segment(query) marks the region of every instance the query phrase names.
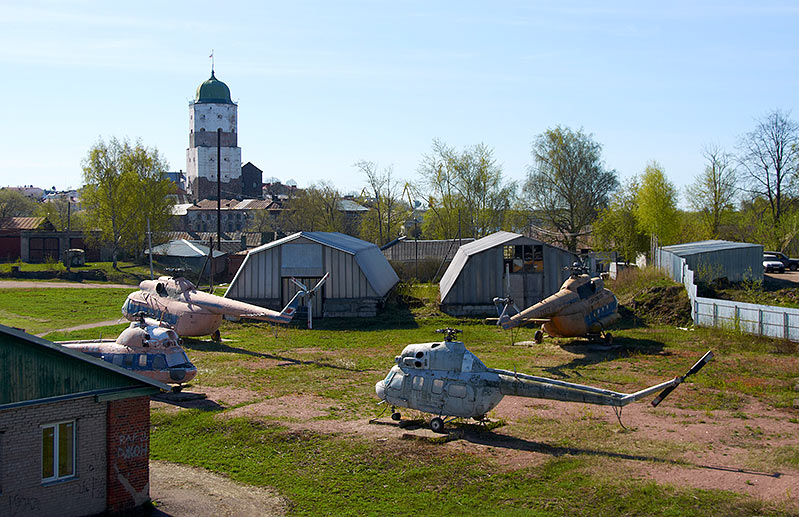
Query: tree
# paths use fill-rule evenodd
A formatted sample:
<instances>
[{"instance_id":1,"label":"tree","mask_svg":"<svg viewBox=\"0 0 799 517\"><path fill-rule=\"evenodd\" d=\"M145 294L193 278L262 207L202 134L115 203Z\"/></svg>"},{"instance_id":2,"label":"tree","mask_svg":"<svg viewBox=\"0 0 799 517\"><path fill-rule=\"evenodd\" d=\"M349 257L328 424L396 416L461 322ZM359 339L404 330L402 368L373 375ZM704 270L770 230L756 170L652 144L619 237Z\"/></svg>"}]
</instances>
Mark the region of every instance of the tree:
<instances>
[{"instance_id":1,"label":"tree","mask_svg":"<svg viewBox=\"0 0 799 517\"><path fill-rule=\"evenodd\" d=\"M705 235L709 238L719 238L719 228L723 219L734 211L734 202L737 191L737 172L733 164L733 157L714 144L710 144L703 149L703 155L707 163L703 172L696 177L694 183L686 188L686 195L691 208L700 214Z\"/></svg>"},{"instance_id":2,"label":"tree","mask_svg":"<svg viewBox=\"0 0 799 517\"><path fill-rule=\"evenodd\" d=\"M370 211L363 216L361 223L361 238L376 243L379 247L397 237L409 214L409 209L401 198L401 187L399 182L392 178L393 170L391 166L385 168L381 171L376 163L362 160L353 165L366 176L367 184L362 194L366 193L363 203L370 206Z\"/></svg>"},{"instance_id":3,"label":"tree","mask_svg":"<svg viewBox=\"0 0 799 517\"><path fill-rule=\"evenodd\" d=\"M37 203L17 190L13 190L6 188L0 188L0 218L17 217L27 217L32 216L35 212L37 207Z\"/></svg>"},{"instance_id":4,"label":"tree","mask_svg":"<svg viewBox=\"0 0 799 517\"><path fill-rule=\"evenodd\" d=\"M626 181L624 185L611 195L609 205L601 211L593 226L595 243L597 249L605 251L616 251L625 262L633 262L639 253L646 251L648 247L648 237L641 229L635 215L636 201L639 188L638 178L634 177Z\"/></svg>"},{"instance_id":5,"label":"tree","mask_svg":"<svg viewBox=\"0 0 799 517\"><path fill-rule=\"evenodd\" d=\"M593 140L591 135L579 130L575 132L566 127L557 126L537 136L532 149L534 163L529 169L524 189L533 209L540 212L544 221L564 236L558 240L571 251L576 251L578 238L595 220L599 212L607 206L610 194L619 186L615 171L605 169L601 159L601 145Z\"/></svg>"},{"instance_id":6,"label":"tree","mask_svg":"<svg viewBox=\"0 0 799 517\"><path fill-rule=\"evenodd\" d=\"M39 204L37 208L36 214L46 218L54 227L57 231L78 230L84 229L84 222L85 212L76 210L76 205L74 200L63 197L55 197L57 198L48 199Z\"/></svg>"},{"instance_id":7,"label":"tree","mask_svg":"<svg viewBox=\"0 0 799 517\"><path fill-rule=\"evenodd\" d=\"M663 245L673 244L680 232L679 228L680 218L677 208L677 195L675 187L666 177L662 167L657 161L651 161L646 167L642 175L636 198L636 204L634 212L640 229L650 235L656 236Z\"/></svg>"},{"instance_id":8,"label":"tree","mask_svg":"<svg viewBox=\"0 0 799 517\"><path fill-rule=\"evenodd\" d=\"M151 232L168 230L173 200L169 196L175 192L175 187L166 176L167 164L160 156L156 148L145 148L140 141L133 144L126 140L120 141L112 137L107 143L100 139L90 150L83 162L84 185L81 191L81 201L86 211L86 223L88 227L99 229L103 240L110 243L113 249L113 267L117 267L118 252L123 249L141 249L146 238L147 222L149 217Z\"/></svg>"},{"instance_id":9,"label":"tree","mask_svg":"<svg viewBox=\"0 0 799 517\"><path fill-rule=\"evenodd\" d=\"M739 164L747 180L746 184L747 190L753 197L762 197L768 202L770 222L776 233L780 234L782 230L781 220L783 213L785 196L790 193L795 183L793 180L799 166L799 125L789 118L789 114L776 109L758 121L756 128L741 139L740 144ZM777 235L776 239L781 240L783 235Z\"/></svg>"},{"instance_id":10,"label":"tree","mask_svg":"<svg viewBox=\"0 0 799 517\"><path fill-rule=\"evenodd\" d=\"M344 217L338 205L342 197L339 191L329 182L321 182L303 190L300 190L284 204L284 209L280 215L279 222L281 229L286 232L313 231L344 232L346 226Z\"/></svg>"},{"instance_id":11,"label":"tree","mask_svg":"<svg viewBox=\"0 0 799 517\"><path fill-rule=\"evenodd\" d=\"M418 170L422 177L422 184L416 188L417 194L424 191L429 210L423 225L423 231L428 237L442 239L458 236L479 238L503 228L505 212L513 205L516 189L515 183L503 184L501 167L493 157L493 150L481 143L459 152L435 138L432 153L424 155Z\"/></svg>"}]
</instances>

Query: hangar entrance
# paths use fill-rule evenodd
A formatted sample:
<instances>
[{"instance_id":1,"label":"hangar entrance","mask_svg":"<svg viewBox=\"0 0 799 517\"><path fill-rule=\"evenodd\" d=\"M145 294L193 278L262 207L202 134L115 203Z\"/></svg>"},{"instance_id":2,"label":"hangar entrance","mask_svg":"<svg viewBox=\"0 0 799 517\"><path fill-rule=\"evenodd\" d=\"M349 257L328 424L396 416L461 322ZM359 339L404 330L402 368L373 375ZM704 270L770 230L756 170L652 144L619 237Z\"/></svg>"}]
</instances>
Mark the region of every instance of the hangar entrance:
<instances>
[{"instance_id":1,"label":"hangar entrance","mask_svg":"<svg viewBox=\"0 0 799 517\"><path fill-rule=\"evenodd\" d=\"M523 244L521 245L509 245L503 246L503 285L508 290L508 294L520 309L528 307L543 299L544 270L543 245Z\"/></svg>"},{"instance_id":2,"label":"hangar entrance","mask_svg":"<svg viewBox=\"0 0 799 517\"><path fill-rule=\"evenodd\" d=\"M283 277L282 280L281 299L283 308L299 290L299 287L291 281L291 277ZM314 320L323 316L323 298L324 288L320 288L316 293L313 303L313 315ZM295 319L299 321L307 321L307 300L303 299L300 302ZM321 277L295 277L296 279L310 289L314 287L321 279Z\"/></svg>"}]
</instances>

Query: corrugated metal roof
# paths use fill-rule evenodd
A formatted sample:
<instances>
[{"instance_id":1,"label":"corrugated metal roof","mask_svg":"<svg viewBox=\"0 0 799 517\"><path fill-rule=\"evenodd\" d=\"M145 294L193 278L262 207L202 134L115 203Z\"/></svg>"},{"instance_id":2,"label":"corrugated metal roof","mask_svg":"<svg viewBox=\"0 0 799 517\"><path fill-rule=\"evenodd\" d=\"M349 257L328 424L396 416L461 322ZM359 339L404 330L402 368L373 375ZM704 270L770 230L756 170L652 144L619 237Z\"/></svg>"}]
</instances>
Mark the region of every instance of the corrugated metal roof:
<instances>
[{"instance_id":1,"label":"corrugated metal roof","mask_svg":"<svg viewBox=\"0 0 799 517\"><path fill-rule=\"evenodd\" d=\"M185 239L179 239L152 248L152 254L173 257L206 257L209 252L209 247L197 242L193 242ZM222 251L214 250L213 255L214 258L225 255ZM147 249L144 253L149 254L151 250Z\"/></svg>"},{"instance_id":2,"label":"corrugated metal roof","mask_svg":"<svg viewBox=\"0 0 799 517\"><path fill-rule=\"evenodd\" d=\"M475 254L505 243L524 236L520 234L503 231L499 231L470 243L465 245L460 248L467 256Z\"/></svg>"},{"instance_id":3,"label":"corrugated metal roof","mask_svg":"<svg viewBox=\"0 0 799 517\"><path fill-rule=\"evenodd\" d=\"M499 231L470 243L464 245L459 248L446 271L444 273L440 281L440 295L442 301L450 291L467 262L469 257L482 252L507 243L516 239L525 237L521 234L503 231ZM531 242L536 240L530 238Z\"/></svg>"},{"instance_id":4,"label":"corrugated metal roof","mask_svg":"<svg viewBox=\"0 0 799 517\"><path fill-rule=\"evenodd\" d=\"M365 212L370 210L354 201L346 199L342 199L337 201L337 209L341 211L348 212Z\"/></svg>"},{"instance_id":5,"label":"corrugated metal roof","mask_svg":"<svg viewBox=\"0 0 799 517\"><path fill-rule=\"evenodd\" d=\"M356 261L374 290L382 297L400 280L380 250L376 245L348 235L337 232L299 232L250 250L251 254L282 245L302 237L328 247L353 255Z\"/></svg>"},{"instance_id":6,"label":"corrugated metal roof","mask_svg":"<svg viewBox=\"0 0 799 517\"><path fill-rule=\"evenodd\" d=\"M16 362L30 363L31 354L37 349L46 354L41 360L49 363L53 360L58 361L62 358L64 362L82 365L81 372L95 371L95 375L76 375L76 371L68 367L63 370L65 374L63 379L48 379L44 383L38 376L43 372L35 371L18 371L14 372L25 385L13 385L10 390L0 390L4 395L0 397L0 408L5 404L12 404L32 400L40 400L45 401L49 398L92 391L97 389L110 390L121 390L128 389L132 381L166 391L170 389L167 385L131 371L78 351L66 348L57 344L10 327L0 325L0 357L7 359L0 362L0 369L14 367ZM23 358L19 356L24 345L33 346L32 352ZM122 384L109 380L113 377L126 381ZM98 368L106 374L101 379L96 373Z\"/></svg>"},{"instance_id":7,"label":"corrugated metal roof","mask_svg":"<svg viewBox=\"0 0 799 517\"><path fill-rule=\"evenodd\" d=\"M707 240L662 247L662 249L680 257L684 257L701 253L726 250L742 249L746 248L759 247L760 245L756 244L735 242L723 240Z\"/></svg>"},{"instance_id":8,"label":"corrugated metal roof","mask_svg":"<svg viewBox=\"0 0 799 517\"><path fill-rule=\"evenodd\" d=\"M435 259L438 260L452 260L457 250L462 246L458 243L463 241L463 245L473 242L474 238L447 240L418 240L402 237L390 245L382 248L383 253L389 260L402 261L416 260L418 251L418 259L423 260Z\"/></svg>"},{"instance_id":9,"label":"corrugated metal roof","mask_svg":"<svg viewBox=\"0 0 799 517\"><path fill-rule=\"evenodd\" d=\"M0 230L33 230L39 227L46 219L45 217L11 217L0 219Z\"/></svg>"},{"instance_id":10,"label":"corrugated metal roof","mask_svg":"<svg viewBox=\"0 0 799 517\"><path fill-rule=\"evenodd\" d=\"M193 206L193 203L182 203L173 205L171 212L173 216L185 216L188 212L188 208Z\"/></svg>"}]
</instances>

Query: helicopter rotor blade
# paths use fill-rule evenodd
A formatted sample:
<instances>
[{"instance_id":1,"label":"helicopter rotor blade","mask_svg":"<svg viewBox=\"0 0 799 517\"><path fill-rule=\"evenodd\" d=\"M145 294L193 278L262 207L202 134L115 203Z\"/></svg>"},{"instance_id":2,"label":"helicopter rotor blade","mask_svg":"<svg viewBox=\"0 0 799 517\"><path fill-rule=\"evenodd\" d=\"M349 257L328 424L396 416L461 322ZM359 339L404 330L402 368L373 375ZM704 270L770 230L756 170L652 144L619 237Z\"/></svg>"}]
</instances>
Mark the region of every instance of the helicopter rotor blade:
<instances>
[{"instance_id":1,"label":"helicopter rotor blade","mask_svg":"<svg viewBox=\"0 0 799 517\"><path fill-rule=\"evenodd\" d=\"M676 383L672 386L668 387L661 392L651 403L653 407L657 407L672 391L688 377L697 373L703 368L705 364L714 358L712 351L708 351L702 358L694 364L684 376L675 378Z\"/></svg>"},{"instance_id":2,"label":"helicopter rotor blade","mask_svg":"<svg viewBox=\"0 0 799 517\"><path fill-rule=\"evenodd\" d=\"M307 293L308 292L308 288L302 283L295 278L291 277L290 281L300 288L303 292Z\"/></svg>"},{"instance_id":3,"label":"helicopter rotor blade","mask_svg":"<svg viewBox=\"0 0 799 517\"><path fill-rule=\"evenodd\" d=\"M317 292L323 285L326 282L330 275L330 272L327 272L317 283L311 290L310 292L313 293Z\"/></svg>"}]
</instances>

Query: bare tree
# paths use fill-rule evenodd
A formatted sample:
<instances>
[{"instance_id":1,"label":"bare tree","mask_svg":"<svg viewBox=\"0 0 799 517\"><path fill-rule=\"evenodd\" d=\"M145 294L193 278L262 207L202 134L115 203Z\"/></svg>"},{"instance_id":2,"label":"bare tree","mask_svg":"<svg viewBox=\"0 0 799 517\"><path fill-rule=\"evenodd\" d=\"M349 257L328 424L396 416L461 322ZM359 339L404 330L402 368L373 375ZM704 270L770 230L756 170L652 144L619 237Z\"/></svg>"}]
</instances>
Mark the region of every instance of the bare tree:
<instances>
[{"instance_id":1,"label":"bare tree","mask_svg":"<svg viewBox=\"0 0 799 517\"><path fill-rule=\"evenodd\" d=\"M545 221L563 235L562 242L569 250L576 251L578 235L595 221L600 211L608 206L609 196L619 186L615 171L605 169L601 159L601 145L593 140L592 136L579 130L575 132L566 127L558 126L539 135L533 145L534 164L530 167L524 188L533 209L539 210Z\"/></svg>"},{"instance_id":2,"label":"bare tree","mask_svg":"<svg viewBox=\"0 0 799 517\"><path fill-rule=\"evenodd\" d=\"M481 143L459 152L436 139L433 143L433 152L424 156L418 170L422 177L422 184L416 188L416 192L424 192L432 216L425 217L424 232L431 238L451 238L457 235L479 238L503 228L506 211L512 206L516 196L516 186L514 182L504 183L502 177L502 169L493 156L493 150Z\"/></svg>"},{"instance_id":3,"label":"bare tree","mask_svg":"<svg viewBox=\"0 0 799 517\"><path fill-rule=\"evenodd\" d=\"M799 125L789 118L790 114L777 109L763 117L752 132L748 133L741 139L739 161L741 170L746 177L746 189L752 196L765 198L768 203L773 226L779 231L784 208L784 201L792 186L792 180L796 173L799 165Z\"/></svg>"},{"instance_id":4,"label":"bare tree","mask_svg":"<svg viewBox=\"0 0 799 517\"><path fill-rule=\"evenodd\" d=\"M710 144L705 146L702 153L706 161L705 170L696 177L694 183L686 187L686 196L692 209L699 213L708 237L713 238L718 238L720 225L724 216L732 212L737 192L737 182L738 176L732 155L724 151L716 144Z\"/></svg>"},{"instance_id":5,"label":"bare tree","mask_svg":"<svg viewBox=\"0 0 799 517\"><path fill-rule=\"evenodd\" d=\"M408 214L408 210L401 198L401 184L393 178L393 166L386 167L381 171L375 162L362 160L354 164L366 177L367 185L362 192L365 196L363 203L370 207L370 212L363 217L361 224L361 237L366 240L372 241L381 246L397 236Z\"/></svg>"}]
</instances>

